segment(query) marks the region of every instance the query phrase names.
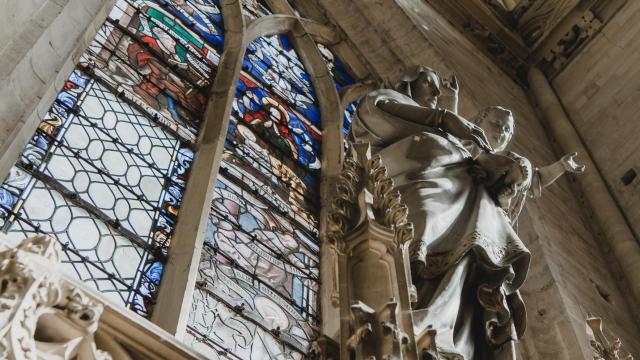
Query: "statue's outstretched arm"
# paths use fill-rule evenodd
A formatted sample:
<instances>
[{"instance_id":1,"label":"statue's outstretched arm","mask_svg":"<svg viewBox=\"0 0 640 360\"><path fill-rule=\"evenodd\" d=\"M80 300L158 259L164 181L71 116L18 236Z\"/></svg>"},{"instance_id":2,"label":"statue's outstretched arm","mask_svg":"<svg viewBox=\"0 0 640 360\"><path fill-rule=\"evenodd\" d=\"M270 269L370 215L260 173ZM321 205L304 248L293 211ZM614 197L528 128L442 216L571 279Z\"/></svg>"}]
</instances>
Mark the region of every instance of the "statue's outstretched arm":
<instances>
[{"instance_id":1,"label":"statue's outstretched arm","mask_svg":"<svg viewBox=\"0 0 640 360\"><path fill-rule=\"evenodd\" d=\"M486 151L492 151L490 144L481 128L462 117L450 111L443 109L434 109L416 105L402 103L392 100L383 100L376 104L379 108L388 113L397 117L422 125L430 126L439 128L462 140L469 140L473 141L479 146Z\"/></svg>"},{"instance_id":2,"label":"statue's outstretched arm","mask_svg":"<svg viewBox=\"0 0 640 360\"><path fill-rule=\"evenodd\" d=\"M413 105L391 100L384 100L379 102L375 105L384 111L397 117L413 122L417 124L435 127L439 127L441 124L443 115L442 110L429 108L417 105Z\"/></svg>"},{"instance_id":3,"label":"statue's outstretched arm","mask_svg":"<svg viewBox=\"0 0 640 360\"><path fill-rule=\"evenodd\" d=\"M577 173L582 173L585 169L585 165L578 164L575 160L577 153L574 152L563 156L562 158L554 163L536 170L533 177L531 189L532 189L531 195L534 197L539 197L543 189L552 184L561 176L566 172Z\"/></svg>"}]
</instances>

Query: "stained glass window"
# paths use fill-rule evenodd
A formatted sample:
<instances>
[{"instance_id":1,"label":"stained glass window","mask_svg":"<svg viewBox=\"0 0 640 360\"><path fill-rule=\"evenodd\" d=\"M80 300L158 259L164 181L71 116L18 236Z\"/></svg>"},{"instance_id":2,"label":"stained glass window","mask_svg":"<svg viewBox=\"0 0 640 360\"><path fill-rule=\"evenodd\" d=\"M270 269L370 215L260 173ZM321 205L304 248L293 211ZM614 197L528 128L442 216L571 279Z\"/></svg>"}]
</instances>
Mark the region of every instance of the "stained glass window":
<instances>
[{"instance_id":1,"label":"stained glass window","mask_svg":"<svg viewBox=\"0 0 640 360\"><path fill-rule=\"evenodd\" d=\"M339 90L346 86L354 84L354 80L340 59L334 55L330 49L321 44L317 44L319 50L322 55L333 78L335 83L336 89ZM347 136L349 133L352 120L355 115L357 106L360 100L356 100L348 105L345 110L343 116L343 133Z\"/></svg>"},{"instance_id":2,"label":"stained glass window","mask_svg":"<svg viewBox=\"0 0 640 360\"><path fill-rule=\"evenodd\" d=\"M205 105L205 94L213 80L222 47L222 19L216 0L189 0L180 2L119 0L47 113L8 176L0 187L0 222L3 231L16 240L38 233L53 234L61 243L64 250L63 268L89 285L144 316L150 314L176 224L193 156L193 146Z\"/></svg>"},{"instance_id":3,"label":"stained glass window","mask_svg":"<svg viewBox=\"0 0 640 360\"><path fill-rule=\"evenodd\" d=\"M247 49L234 100L222 161L211 208L197 287L189 321L187 341L197 348L233 353L243 359L302 358L315 336L318 323L319 255L318 232L321 128L317 99L309 77L286 34L257 38Z\"/></svg>"}]
</instances>

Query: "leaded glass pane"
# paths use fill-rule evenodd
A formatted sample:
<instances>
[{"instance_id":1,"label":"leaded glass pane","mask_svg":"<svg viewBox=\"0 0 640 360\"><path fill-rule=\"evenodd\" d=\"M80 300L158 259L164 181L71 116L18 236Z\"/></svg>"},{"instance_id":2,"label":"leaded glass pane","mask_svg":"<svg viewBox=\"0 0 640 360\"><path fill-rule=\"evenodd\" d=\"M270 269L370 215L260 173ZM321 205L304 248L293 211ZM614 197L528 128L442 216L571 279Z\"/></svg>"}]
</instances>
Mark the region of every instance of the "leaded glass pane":
<instances>
[{"instance_id":1,"label":"leaded glass pane","mask_svg":"<svg viewBox=\"0 0 640 360\"><path fill-rule=\"evenodd\" d=\"M36 233L47 233L56 237L64 246L66 257L63 261L64 269L143 315L148 315L162 271L162 264L177 217L193 154L189 147L80 70L76 70L72 74L2 186L3 230L18 240Z\"/></svg>"},{"instance_id":2,"label":"leaded glass pane","mask_svg":"<svg viewBox=\"0 0 640 360\"><path fill-rule=\"evenodd\" d=\"M357 107L359 103L360 100L358 99L347 106L344 112L343 121L343 132L345 135L349 135L351 126L353 119L356 115Z\"/></svg>"},{"instance_id":3,"label":"leaded glass pane","mask_svg":"<svg viewBox=\"0 0 640 360\"><path fill-rule=\"evenodd\" d=\"M225 144L225 148L209 217L197 288L190 318L188 341L195 347L221 352L228 351L243 359L278 359L302 358L315 336L318 323L319 253L318 235L320 155L320 120L315 93L303 66L284 35L259 38L248 47L238 85Z\"/></svg>"},{"instance_id":4,"label":"leaded glass pane","mask_svg":"<svg viewBox=\"0 0 640 360\"><path fill-rule=\"evenodd\" d=\"M114 231L112 227L80 206L76 205L61 193L40 181L35 181L30 188L29 195L21 205L20 218L12 223L7 234L11 239L18 241L38 233L47 233L56 237L65 247L66 259L62 259L63 270L84 280L86 284L104 293L115 301L128 305L132 303L138 284L139 270L147 259L148 255L144 249L126 237Z\"/></svg>"},{"instance_id":5,"label":"leaded glass pane","mask_svg":"<svg viewBox=\"0 0 640 360\"><path fill-rule=\"evenodd\" d=\"M339 90L346 86L353 84L354 80L340 59L334 55L330 49L321 44L317 44L318 48L320 51L334 80L336 88ZM357 106L360 100L356 100L347 106L344 112L343 119L343 133L347 136L349 133L352 120L355 115Z\"/></svg>"},{"instance_id":6,"label":"leaded glass pane","mask_svg":"<svg viewBox=\"0 0 640 360\"><path fill-rule=\"evenodd\" d=\"M81 59L81 63L103 80L113 89L124 94L131 101L142 106L150 115L162 119L167 126L189 140L194 141L198 126L200 116L204 108L204 96L194 85L175 75L167 65L156 56L146 49L143 44L128 36L110 23L105 23L98 32L96 37Z\"/></svg>"},{"instance_id":7,"label":"leaded glass pane","mask_svg":"<svg viewBox=\"0 0 640 360\"><path fill-rule=\"evenodd\" d=\"M312 202L317 199L318 188L317 177L317 170L304 168L287 154L282 151L271 142L264 140L251 129L249 124L239 121L232 114L225 144L229 152L243 158L244 162L264 175L277 187L281 188L288 192L295 191L301 194Z\"/></svg>"},{"instance_id":8,"label":"leaded glass pane","mask_svg":"<svg viewBox=\"0 0 640 360\"><path fill-rule=\"evenodd\" d=\"M126 0L135 3L137 7L146 13L151 18L157 20L158 25L174 29L181 39L187 40L190 46L196 46L196 50L203 41L202 39L207 42L217 50L216 54L211 54L212 59L218 59L223 48L224 38L224 34L223 17L220 8L220 0ZM195 32L197 36L191 35L185 26ZM209 51L202 57L209 58ZM218 60L213 60L216 65Z\"/></svg>"},{"instance_id":9,"label":"leaded glass pane","mask_svg":"<svg viewBox=\"0 0 640 360\"><path fill-rule=\"evenodd\" d=\"M214 67L218 64L219 60L218 52L200 40L194 34L179 23L162 21L166 17L150 16L150 8L143 6L140 2L133 4L120 0L116 4L108 18L109 23L131 36L140 40L148 50L163 57L166 62L175 67L171 68L198 86L203 87L210 85Z\"/></svg>"}]
</instances>

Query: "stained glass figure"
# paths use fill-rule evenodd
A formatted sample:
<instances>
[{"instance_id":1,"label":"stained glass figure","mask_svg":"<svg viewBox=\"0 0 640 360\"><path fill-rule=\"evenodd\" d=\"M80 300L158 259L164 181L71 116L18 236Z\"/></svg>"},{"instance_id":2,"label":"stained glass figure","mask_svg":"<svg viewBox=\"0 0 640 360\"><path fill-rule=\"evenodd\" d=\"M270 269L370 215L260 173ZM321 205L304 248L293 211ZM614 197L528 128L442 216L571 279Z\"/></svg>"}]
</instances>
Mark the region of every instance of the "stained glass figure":
<instances>
[{"instance_id":1,"label":"stained glass figure","mask_svg":"<svg viewBox=\"0 0 640 360\"><path fill-rule=\"evenodd\" d=\"M222 52L224 39L223 34L224 29L223 22L223 18L220 9L219 0L133 0L138 8L152 19L156 20L158 25L170 28L175 28L178 34L184 34L187 36L179 36L183 39L188 39L193 44L201 43L203 38L206 41L221 53ZM186 35L190 33L176 19L177 18L187 27L194 30L199 36Z\"/></svg>"},{"instance_id":2,"label":"stained glass figure","mask_svg":"<svg viewBox=\"0 0 640 360\"><path fill-rule=\"evenodd\" d=\"M264 37L260 37L248 45L243 65L243 69L250 74L264 86L268 88L290 106L294 108L313 124L317 126L320 120L320 114L314 90L302 63L293 49L291 43L286 35L281 34Z\"/></svg>"},{"instance_id":3,"label":"stained glass figure","mask_svg":"<svg viewBox=\"0 0 640 360\"><path fill-rule=\"evenodd\" d=\"M242 73L238 82L236 98L233 105L233 110L239 119L250 126L256 133L260 134L262 138L271 139L271 142L287 155L293 158L308 169L320 169L319 153L321 132L305 118L283 102L276 96L257 83L247 73Z\"/></svg>"},{"instance_id":4,"label":"stained glass figure","mask_svg":"<svg viewBox=\"0 0 640 360\"><path fill-rule=\"evenodd\" d=\"M250 129L250 125L237 120L232 114L226 140L225 148L239 157L244 159L243 163L247 164L269 178L274 186L304 194L307 199L317 199L318 190L317 175L317 170L305 168L274 144L263 139L255 132Z\"/></svg>"},{"instance_id":5,"label":"stained glass figure","mask_svg":"<svg viewBox=\"0 0 640 360\"><path fill-rule=\"evenodd\" d=\"M81 63L104 81L113 89L124 94L131 101L139 105L153 116L162 119L167 126L189 140L193 141L197 132L200 115L204 108L204 95L186 80L175 75L167 65L152 53L141 43L130 37L109 23L105 23L99 31L95 39L81 59Z\"/></svg>"},{"instance_id":6,"label":"stained glass figure","mask_svg":"<svg viewBox=\"0 0 640 360\"><path fill-rule=\"evenodd\" d=\"M179 23L163 21L166 17L162 16L158 19L161 10L155 10L155 16L147 15L150 11L149 6L144 6L139 2L134 5L123 0L119 0L109 15L108 22L129 36L137 38L143 45L147 49L165 60L175 71L200 87L206 87L210 84L213 73L213 68L219 63L219 56L218 52L203 42L189 30Z\"/></svg>"},{"instance_id":7,"label":"stained glass figure","mask_svg":"<svg viewBox=\"0 0 640 360\"><path fill-rule=\"evenodd\" d=\"M241 270L225 264L227 260L221 260L213 253L208 254L209 263L201 263L201 284L207 284L196 290L190 316L190 328L201 334L213 339L218 344L228 349L236 356L243 359L302 359L302 353L306 353L311 339L308 334L313 332L306 320L300 317L291 306L268 287L245 274ZM236 309L242 309L240 314Z\"/></svg>"}]
</instances>

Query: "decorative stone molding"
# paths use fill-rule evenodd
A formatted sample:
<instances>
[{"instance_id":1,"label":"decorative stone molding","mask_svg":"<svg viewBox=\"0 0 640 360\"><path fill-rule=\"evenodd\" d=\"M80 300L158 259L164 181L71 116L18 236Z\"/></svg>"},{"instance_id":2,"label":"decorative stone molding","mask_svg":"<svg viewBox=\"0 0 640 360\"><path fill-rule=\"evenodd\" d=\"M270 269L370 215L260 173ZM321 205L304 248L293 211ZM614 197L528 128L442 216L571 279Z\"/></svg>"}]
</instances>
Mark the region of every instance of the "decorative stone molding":
<instances>
[{"instance_id":1,"label":"decorative stone molding","mask_svg":"<svg viewBox=\"0 0 640 360\"><path fill-rule=\"evenodd\" d=\"M336 360L340 359L339 354L339 344L329 337L325 335L322 335L312 343L309 352L308 357L312 360Z\"/></svg>"},{"instance_id":2,"label":"decorative stone molding","mask_svg":"<svg viewBox=\"0 0 640 360\"><path fill-rule=\"evenodd\" d=\"M621 353L620 355L622 343L619 337L612 341L609 341L603 332L602 325L602 318L590 316L586 321L590 331L590 336L592 336L590 344L594 354L593 360L633 360L633 355L627 354L625 358Z\"/></svg>"},{"instance_id":3,"label":"decorative stone molding","mask_svg":"<svg viewBox=\"0 0 640 360\"><path fill-rule=\"evenodd\" d=\"M522 86L527 87L526 70L528 65L527 59L518 54L501 40L501 39L482 24L470 18L464 25L464 32L470 35L481 48L487 52L501 68L505 72Z\"/></svg>"},{"instance_id":4,"label":"decorative stone molding","mask_svg":"<svg viewBox=\"0 0 640 360\"><path fill-rule=\"evenodd\" d=\"M333 296L340 308L341 320L341 331L340 358L348 358L353 355L357 359L372 358L417 359L417 350L413 333L413 323L411 315L411 301L415 301L415 290L410 279L408 245L413 236L413 225L407 221L408 209L403 203L379 156L371 156L369 144L357 143L351 145L352 153L346 157L336 187L336 194L331 204L328 216L328 239L333 246L336 262L336 286Z\"/></svg>"},{"instance_id":5,"label":"decorative stone molding","mask_svg":"<svg viewBox=\"0 0 640 360\"><path fill-rule=\"evenodd\" d=\"M125 360L158 358L158 354L177 355L184 359L200 358L188 350L181 348L173 338L157 339L164 335L159 329L148 329L144 335L134 330L125 333L126 328L141 330L135 315L117 313L113 307L65 277L59 271L59 262L62 252L59 242L48 235L39 235L23 240L17 247L0 252L0 359L58 359L62 360L73 359ZM109 313L105 322L102 317L105 312Z\"/></svg>"},{"instance_id":6,"label":"decorative stone molding","mask_svg":"<svg viewBox=\"0 0 640 360\"><path fill-rule=\"evenodd\" d=\"M573 25L569 31L544 55L544 59L541 62L541 67L547 76L552 76L560 71L579 49L584 45L602 28L603 24L591 10L587 10L581 17L579 22Z\"/></svg>"}]
</instances>

